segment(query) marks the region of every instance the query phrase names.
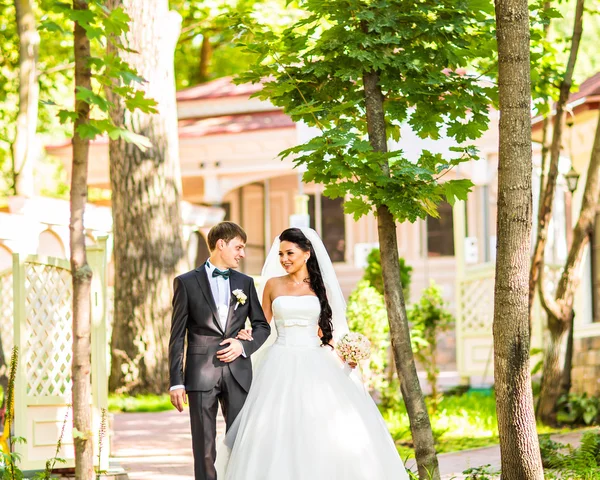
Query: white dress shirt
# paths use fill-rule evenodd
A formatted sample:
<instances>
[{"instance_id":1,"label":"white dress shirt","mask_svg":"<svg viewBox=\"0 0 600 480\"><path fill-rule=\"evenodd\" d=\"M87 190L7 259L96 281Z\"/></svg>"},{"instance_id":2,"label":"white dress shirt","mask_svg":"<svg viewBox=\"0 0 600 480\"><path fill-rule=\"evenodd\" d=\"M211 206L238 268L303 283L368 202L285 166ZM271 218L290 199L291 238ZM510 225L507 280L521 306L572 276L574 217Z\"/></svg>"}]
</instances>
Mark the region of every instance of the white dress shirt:
<instances>
[{"instance_id":1,"label":"white dress shirt","mask_svg":"<svg viewBox=\"0 0 600 480\"><path fill-rule=\"evenodd\" d=\"M219 322L224 332L226 329L227 319L229 310L230 296L231 295L229 278L225 279L221 274L213 278L212 274L216 267L207 260L205 264L206 271L214 300L217 307L217 311L219 316ZM178 389L185 388L184 385L175 385L170 388L171 391ZM246 357L246 355L242 344L242 356Z\"/></svg>"},{"instance_id":2,"label":"white dress shirt","mask_svg":"<svg viewBox=\"0 0 600 480\"><path fill-rule=\"evenodd\" d=\"M214 277L212 275L216 267L207 260L205 266L211 289L214 301L216 305L220 323L224 332L226 330L227 318L229 310L230 294L230 285L229 278L226 279L221 275Z\"/></svg>"}]
</instances>

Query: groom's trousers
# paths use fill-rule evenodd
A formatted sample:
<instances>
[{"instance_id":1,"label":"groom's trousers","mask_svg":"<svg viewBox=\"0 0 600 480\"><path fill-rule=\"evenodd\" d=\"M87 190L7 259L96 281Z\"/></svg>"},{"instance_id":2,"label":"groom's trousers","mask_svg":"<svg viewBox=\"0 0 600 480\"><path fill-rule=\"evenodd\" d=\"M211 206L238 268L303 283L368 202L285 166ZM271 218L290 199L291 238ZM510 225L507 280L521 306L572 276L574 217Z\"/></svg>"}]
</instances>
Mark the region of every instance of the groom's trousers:
<instances>
[{"instance_id":1,"label":"groom's trousers","mask_svg":"<svg viewBox=\"0 0 600 480\"><path fill-rule=\"evenodd\" d=\"M214 464L216 459L216 422L219 402L226 422L226 428L229 428L241 410L245 401L247 393L233 377L229 368L225 365L221 370L221 376L215 387L208 391L187 391L189 404L194 462L195 480L216 480L217 476Z\"/></svg>"}]
</instances>

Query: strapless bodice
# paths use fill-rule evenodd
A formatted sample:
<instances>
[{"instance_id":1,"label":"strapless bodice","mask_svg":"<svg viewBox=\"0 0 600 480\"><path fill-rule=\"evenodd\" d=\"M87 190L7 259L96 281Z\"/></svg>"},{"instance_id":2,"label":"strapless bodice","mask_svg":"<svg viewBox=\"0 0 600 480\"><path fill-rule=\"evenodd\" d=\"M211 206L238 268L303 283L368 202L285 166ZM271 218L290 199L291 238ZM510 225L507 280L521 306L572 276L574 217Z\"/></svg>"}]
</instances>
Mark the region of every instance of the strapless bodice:
<instances>
[{"instance_id":1,"label":"strapless bodice","mask_svg":"<svg viewBox=\"0 0 600 480\"><path fill-rule=\"evenodd\" d=\"M276 343L280 345L311 348L318 347L321 343L318 333L318 321L320 313L320 303L317 297L312 295L294 296L288 296L284 295L276 298L272 303L273 316L278 335Z\"/></svg>"}]
</instances>

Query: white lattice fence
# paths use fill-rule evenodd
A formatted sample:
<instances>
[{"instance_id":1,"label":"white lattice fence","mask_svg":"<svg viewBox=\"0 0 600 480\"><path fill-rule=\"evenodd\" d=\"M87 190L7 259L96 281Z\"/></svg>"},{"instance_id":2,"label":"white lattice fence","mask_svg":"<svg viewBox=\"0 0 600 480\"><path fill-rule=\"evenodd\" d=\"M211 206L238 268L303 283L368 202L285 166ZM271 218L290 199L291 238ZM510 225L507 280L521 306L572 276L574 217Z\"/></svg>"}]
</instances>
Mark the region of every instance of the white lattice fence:
<instances>
[{"instance_id":1,"label":"white lattice fence","mask_svg":"<svg viewBox=\"0 0 600 480\"><path fill-rule=\"evenodd\" d=\"M72 298L71 277L69 269L58 266L29 263L25 263L25 312L26 318L24 336L23 361L28 372L26 394L32 397L57 396L71 397L71 374L72 340L71 302Z\"/></svg>"},{"instance_id":2,"label":"white lattice fence","mask_svg":"<svg viewBox=\"0 0 600 480\"><path fill-rule=\"evenodd\" d=\"M20 359L15 388L15 412L14 435L27 439L26 445L16 444L15 449L21 456L21 469L26 470L35 470L44 468L46 460L53 457L65 421L65 428L59 457L67 460L65 467L74 467L71 402L72 320L72 282L69 262L62 259L15 255L13 272L14 340L20 351ZM92 291L92 377L92 406L95 436L97 437L101 415L100 409L107 407L107 361L105 289L105 250L104 244L88 249L88 261L93 272ZM107 469L108 449L105 444L101 469Z\"/></svg>"},{"instance_id":3,"label":"white lattice fence","mask_svg":"<svg viewBox=\"0 0 600 480\"><path fill-rule=\"evenodd\" d=\"M493 324L495 272L494 264L490 263L466 268L463 278L459 280L458 291L459 292L457 314L457 356L459 373L464 377L479 376L485 376L490 381L493 370L493 337L492 328ZM553 295L561 273L561 267L546 265L544 278L548 295ZM532 337L532 345L540 345L543 317L541 309L537 303L534 312L534 317Z\"/></svg>"},{"instance_id":4,"label":"white lattice fence","mask_svg":"<svg viewBox=\"0 0 600 480\"><path fill-rule=\"evenodd\" d=\"M492 332L494 295L494 264L489 264L467 268L464 278L459 281L458 289L457 322L456 326L457 346L457 366L461 376L469 377L473 375L485 375L490 367L491 351L493 344Z\"/></svg>"}]
</instances>

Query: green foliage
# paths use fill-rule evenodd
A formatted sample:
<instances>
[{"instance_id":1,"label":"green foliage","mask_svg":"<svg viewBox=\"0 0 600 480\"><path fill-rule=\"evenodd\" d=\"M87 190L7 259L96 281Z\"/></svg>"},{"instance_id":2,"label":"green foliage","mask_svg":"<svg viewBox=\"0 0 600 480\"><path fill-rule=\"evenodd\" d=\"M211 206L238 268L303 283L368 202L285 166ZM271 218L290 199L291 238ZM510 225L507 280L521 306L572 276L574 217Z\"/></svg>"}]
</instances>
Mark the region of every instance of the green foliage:
<instances>
[{"instance_id":1,"label":"green foliage","mask_svg":"<svg viewBox=\"0 0 600 480\"><path fill-rule=\"evenodd\" d=\"M289 25L297 15L296 2L281 0L233 0L225 2L221 0L212 0L200 2L185 0L172 0L170 6L182 15L182 32L175 53L176 76L177 88L183 88L225 76L240 74L248 70L257 57L254 53L244 52L236 42L238 39L235 30L231 28L231 18L245 14L261 19L275 31L279 31L285 26ZM206 38L210 44L211 53L208 62L208 76L202 77L200 70L202 44Z\"/></svg>"},{"instance_id":2,"label":"green foliage","mask_svg":"<svg viewBox=\"0 0 600 480\"><path fill-rule=\"evenodd\" d=\"M70 124L75 117L72 88L73 76L73 22L78 21L84 27L91 42L92 55L89 61L93 76L93 91L77 91L77 97L89 103L92 108L90 125L81 125L79 132L84 138L94 138L99 135L122 136L142 148L147 148L148 142L138 136L131 136L116 127L109 118L108 110L111 106L104 94L104 89L110 87L125 99L126 107L131 110L138 109L147 112L155 112L155 102L145 98L137 88L144 80L117 55L106 53L106 43L112 43L119 49L129 50L122 42L122 36L128 31L130 19L121 7L110 11L101 0L89 0L89 12L74 11L69 3L50 0L39 0L34 2L37 29L40 39L38 62L40 97L37 131L45 140L50 133L54 139L71 134ZM19 42L16 26L14 4L13 0L0 0L0 106L0 197L13 193L13 172L11 148L16 134L15 126L18 109L18 80ZM44 158L36 173L36 182L41 182L41 194L64 197L67 189L64 170L60 164Z\"/></svg>"},{"instance_id":3,"label":"green foliage","mask_svg":"<svg viewBox=\"0 0 600 480\"><path fill-rule=\"evenodd\" d=\"M465 480L491 480L497 477L500 473L497 468L493 468L490 464L486 464L486 465L470 468L463 471L462 473L466 475Z\"/></svg>"},{"instance_id":4,"label":"green foliage","mask_svg":"<svg viewBox=\"0 0 600 480\"><path fill-rule=\"evenodd\" d=\"M375 248L367 255L367 266L365 270L363 278L383 296L383 282L381 262L381 254L379 249ZM406 302L410 297L410 288L412 267L406 264L404 258L400 257L399 259L400 275L400 280L402 287L405 300Z\"/></svg>"},{"instance_id":5,"label":"green foliage","mask_svg":"<svg viewBox=\"0 0 600 480\"><path fill-rule=\"evenodd\" d=\"M0 480L20 480L24 478L24 476L18 465L21 459L21 455L15 452L6 453L1 451L0 459L1 457L0 468ZM21 437L15 437L10 437L11 444L26 443L25 439Z\"/></svg>"},{"instance_id":6,"label":"green foliage","mask_svg":"<svg viewBox=\"0 0 600 480\"><path fill-rule=\"evenodd\" d=\"M363 373L363 377L368 390L384 393L388 386L389 380L393 375L394 370L389 361L390 357L389 353L390 347L389 328L385 304L382 294L364 278L357 285L349 297L346 314L350 330L364 334L371 341L371 354L366 369ZM388 374L388 368L392 368L392 375Z\"/></svg>"},{"instance_id":7,"label":"green foliage","mask_svg":"<svg viewBox=\"0 0 600 480\"><path fill-rule=\"evenodd\" d=\"M114 124L109 114L113 106L106 98L105 90L112 90L124 100L125 108L130 111L139 110L146 113L157 113L156 102L145 97L142 91L137 88L145 81L137 72L118 55L112 52L107 52L106 45L111 44L116 50L135 53L124 44L124 37L129 31L130 17L121 6L111 10L100 0L89 0L89 10L74 10L68 5L56 3L54 8L68 20L79 24L86 32L92 48L92 56L87 60L92 72L92 91L79 86L75 96L76 100L86 103L90 106L90 121L79 125L77 132L81 138L93 140L98 136L105 134L114 139L121 137L137 146L144 151L150 146L147 138L126 131ZM63 108L57 114L62 123L72 122L77 115L74 109ZM53 22L49 21L44 25L48 28L59 27Z\"/></svg>"},{"instance_id":8,"label":"green foliage","mask_svg":"<svg viewBox=\"0 0 600 480\"><path fill-rule=\"evenodd\" d=\"M320 129L321 135L284 152L282 156L293 156L296 165L306 165L305 181L325 184L324 194L332 198L348 195L345 211L357 218L383 205L387 206L397 221L413 221L428 215L437 216L437 204L444 199L464 198L471 185L469 181L449 180L447 186L438 180L446 171L465 161L477 158L477 150L466 143L479 137L487 127L488 111L495 89L486 85L471 71L477 60L491 56L493 44L493 9L489 0L468 0L458 3L451 0L427 0L417 3L398 0L381 0L366 2L361 0L335 1L310 0L303 3L304 17L279 35L252 19L240 18L240 35L247 35L246 51L257 55L258 60L246 74L240 75L239 82L262 82L263 90L256 95L283 108L293 119ZM369 72L376 72L383 93L387 138L399 141L399 148L388 153L375 152L367 140L368 136L363 75ZM444 155L423 151L417 160L407 158L402 148L402 128L408 126L422 138L439 139L443 134L461 144Z\"/></svg>"},{"instance_id":9,"label":"green foliage","mask_svg":"<svg viewBox=\"0 0 600 480\"><path fill-rule=\"evenodd\" d=\"M54 102L68 102L72 95L70 84L72 80L72 34L63 16L53 11L54 0L39 0L34 3L34 7L40 40L38 59L38 82L40 90L40 100L37 127L37 133L44 137L47 133L60 134L61 128L53 107ZM16 121L18 110L18 86L19 40L16 27L16 16L13 0L0 0L0 103L1 107L0 112L0 196L13 193L12 147L16 134ZM42 171L36 172L36 181L47 181L46 175L57 175L62 166L55 172L57 165L48 165L44 158L39 166ZM44 26L47 21L54 23L61 30L52 30ZM55 188L48 185L45 192L56 196Z\"/></svg>"},{"instance_id":10,"label":"green foliage","mask_svg":"<svg viewBox=\"0 0 600 480\"><path fill-rule=\"evenodd\" d=\"M596 425L600 424L600 398L596 397L588 397L586 393L582 395L571 394L561 396L557 405L558 410L557 415L557 420L561 423L572 425Z\"/></svg>"},{"instance_id":11,"label":"green foliage","mask_svg":"<svg viewBox=\"0 0 600 480\"><path fill-rule=\"evenodd\" d=\"M600 478L600 432L596 430L586 432L581 439L581 445L577 448L573 448L569 445L564 445L560 443L544 440L544 447L542 450L542 457L544 464L548 466L552 471L548 473L547 478L569 478L584 480L595 480Z\"/></svg>"},{"instance_id":12,"label":"green foliage","mask_svg":"<svg viewBox=\"0 0 600 480\"><path fill-rule=\"evenodd\" d=\"M347 317L350 330L362 333L368 337L372 347L369 362L363 376L368 389L380 396L381 402L385 404L390 396L396 395L397 389L397 383L391 350L388 318L383 293L383 284L380 253L379 249L373 249L367 257L367 265L362 279L350 295L347 306ZM405 297L408 298L411 278L412 267L408 266L403 258L399 259L401 281Z\"/></svg>"},{"instance_id":13,"label":"green foliage","mask_svg":"<svg viewBox=\"0 0 600 480\"><path fill-rule=\"evenodd\" d=\"M9 380L7 390L7 400L5 421L12 425L14 421L14 392L17 370L19 359L19 350L18 346L14 346L11 354ZM11 451L10 453L1 452L0 472L1 480L20 480L24 477L18 466L20 459L20 454ZM26 443L24 438L10 435L9 438L9 445L14 445L20 443Z\"/></svg>"},{"instance_id":14,"label":"green foliage","mask_svg":"<svg viewBox=\"0 0 600 480\"><path fill-rule=\"evenodd\" d=\"M447 303L443 300L440 289L432 279L429 287L425 289L419 302L411 306L407 312L411 328L411 338L415 357L425 369L428 381L432 390L431 408L435 411L440 400L437 384L439 373L436 356L439 334L449 329L454 323L454 318L447 308Z\"/></svg>"},{"instance_id":15,"label":"green foliage","mask_svg":"<svg viewBox=\"0 0 600 480\"><path fill-rule=\"evenodd\" d=\"M495 406L495 397L488 392L470 391L462 395L444 395L439 403L437 411L431 415L432 426L437 452L444 453L474 448L486 447L498 443L498 427ZM396 396L395 402L390 401L387 405L379 405L380 410L386 422L402 458L409 456L414 456L413 445L409 421L404 402ZM432 399L428 398L426 402L430 403Z\"/></svg>"}]
</instances>

